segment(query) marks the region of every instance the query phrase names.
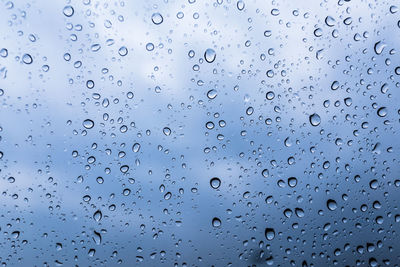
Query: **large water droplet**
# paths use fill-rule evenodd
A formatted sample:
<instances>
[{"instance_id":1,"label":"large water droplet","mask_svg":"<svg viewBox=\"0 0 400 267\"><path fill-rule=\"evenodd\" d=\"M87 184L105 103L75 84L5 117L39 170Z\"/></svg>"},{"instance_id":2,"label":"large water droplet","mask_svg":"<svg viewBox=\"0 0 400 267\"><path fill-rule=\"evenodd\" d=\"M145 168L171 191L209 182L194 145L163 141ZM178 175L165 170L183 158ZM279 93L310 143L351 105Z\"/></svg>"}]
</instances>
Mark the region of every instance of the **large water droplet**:
<instances>
[{"instance_id":1,"label":"large water droplet","mask_svg":"<svg viewBox=\"0 0 400 267\"><path fill-rule=\"evenodd\" d=\"M102 212L99 210L97 210L93 215L94 220L98 222L102 219Z\"/></svg>"},{"instance_id":2,"label":"large water droplet","mask_svg":"<svg viewBox=\"0 0 400 267\"><path fill-rule=\"evenodd\" d=\"M210 180L210 184L213 189L217 189L219 188L221 184L221 180L217 177L215 177Z\"/></svg>"},{"instance_id":3,"label":"large water droplet","mask_svg":"<svg viewBox=\"0 0 400 267\"><path fill-rule=\"evenodd\" d=\"M222 224L220 219L216 217L215 216L212 220L212 226L215 227L220 227L221 225Z\"/></svg>"},{"instance_id":4,"label":"large water droplet","mask_svg":"<svg viewBox=\"0 0 400 267\"><path fill-rule=\"evenodd\" d=\"M83 121L83 125L86 129L90 129L94 127L94 122L92 120L88 119L87 119Z\"/></svg>"},{"instance_id":5,"label":"large water droplet","mask_svg":"<svg viewBox=\"0 0 400 267\"><path fill-rule=\"evenodd\" d=\"M31 64L33 61L32 57L30 57L32 56L28 54L24 54L22 58L22 61L26 64Z\"/></svg>"},{"instance_id":6,"label":"large water droplet","mask_svg":"<svg viewBox=\"0 0 400 267\"><path fill-rule=\"evenodd\" d=\"M158 25L162 23L163 21L163 17L160 13L156 12L158 13L154 13L151 18L153 23L156 25Z\"/></svg>"},{"instance_id":7,"label":"large water droplet","mask_svg":"<svg viewBox=\"0 0 400 267\"><path fill-rule=\"evenodd\" d=\"M330 198L327 202L327 208L332 211L336 210L337 208L337 204L335 200L331 199Z\"/></svg>"},{"instance_id":8,"label":"large water droplet","mask_svg":"<svg viewBox=\"0 0 400 267\"><path fill-rule=\"evenodd\" d=\"M265 236L268 241L269 241L273 240L275 236L275 232L273 228L266 228L265 231Z\"/></svg>"},{"instance_id":9,"label":"large water droplet","mask_svg":"<svg viewBox=\"0 0 400 267\"><path fill-rule=\"evenodd\" d=\"M381 41L377 41L379 42L375 43L374 48L376 54L379 55L381 54L386 46L386 44L385 44Z\"/></svg>"},{"instance_id":10,"label":"large water droplet","mask_svg":"<svg viewBox=\"0 0 400 267\"><path fill-rule=\"evenodd\" d=\"M73 16L74 12L74 10L72 6L68 5L66 6L65 6L63 10L63 14L68 17L69 17Z\"/></svg>"},{"instance_id":11,"label":"large water droplet","mask_svg":"<svg viewBox=\"0 0 400 267\"><path fill-rule=\"evenodd\" d=\"M313 126L317 126L321 123L321 119L319 115L315 113L311 115L310 114L309 120L311 125Z\"/></svg>"},{"instance_id":12,"label":"large water droplet","mask_svg":"<svg viewBox=\"0 0 400 267\"><path fill-rule=\"evenodd\" d=\"M163 130L164 135L169 136L171 133L171 129L167 127L164 127Z\"/></svg>"},{"instance_id":13,"label":"large water droplet","mask_svg":"<svg viewBox=\"0 0 400 267\"><path fill-rule=\"evenodd\" d=\"M204 56L205 60L209 63L211 63L215 60L216 56L216 52L213 49L209 48L205 51Z\"/></svg>"},{"instance_id":14,"label":"large water droplet","mask_svg":"<svg viewBox=\"0 0 400 267\"><path fill-rule=\"evenodd\" d=\"M377 110L377 115L380 117L385 117L387 114L387 109L386 107L382 107Z\"/></svg>"}]
</instances>

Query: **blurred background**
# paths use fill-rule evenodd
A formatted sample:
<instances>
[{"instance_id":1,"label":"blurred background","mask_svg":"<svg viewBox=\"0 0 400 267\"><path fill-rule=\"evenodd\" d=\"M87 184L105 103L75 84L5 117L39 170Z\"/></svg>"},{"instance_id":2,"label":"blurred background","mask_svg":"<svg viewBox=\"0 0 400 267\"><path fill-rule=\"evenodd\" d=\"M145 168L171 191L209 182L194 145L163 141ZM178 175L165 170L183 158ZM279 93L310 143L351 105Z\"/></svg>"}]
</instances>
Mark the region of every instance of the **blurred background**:
<instances>
[{"instance_id":1,"label":"blurred background","mask_svg":"<svg viewBox=\"0 0 400 267\"><path fill-rule=\"evenodd\" d=\"M16 1L0 0L0 239L0 261L3 266L366 266L399 266L400 196L400 59L397 51L400 40L400 14L396 1L294 1L228 0L206 1L194 0L134 1Z\"/></svg>"}]
</instances>

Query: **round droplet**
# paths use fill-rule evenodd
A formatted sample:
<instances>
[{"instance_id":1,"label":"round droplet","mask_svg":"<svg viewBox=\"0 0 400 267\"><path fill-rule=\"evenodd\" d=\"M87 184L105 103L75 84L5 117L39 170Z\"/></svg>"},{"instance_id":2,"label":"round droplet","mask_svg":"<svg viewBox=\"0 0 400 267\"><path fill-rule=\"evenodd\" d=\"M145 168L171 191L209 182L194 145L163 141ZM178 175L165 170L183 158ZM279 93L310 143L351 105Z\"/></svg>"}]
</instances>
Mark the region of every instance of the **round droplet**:
<instances>
[{"instance_id":1,"label":"round droplet","mask_svg":"<svg viewBox=\"0 0 400 267\"><path fill-rule=\"evenodd\" d=\"M205 60L209 63L211 63L215 60L216 56L216 52L213 49L209 48L205 51L204 56Z\"/></svg>"},{"instance_id":2,"label":"round droplet","mask_svg":"<svg viewBox=\"0 0 400 267\"><path fill-rule=\"evenodd\" d=\"M152 22L156 25L158 25L162 23L163 22L163 18L161 14L157 12L158 13L155 13L153 14L151 20L152 18Z\"/></svg>"},{"instance_id":3,"label":"round droplet","mask_svg":"<svg viewBox=\"0 0 400 267\"><path fill-rule=\"evenodd\" d=\"M210 180L210 184L213 189L217 189L219 188L221 184L221 180L219 178L215 177Z\"/></svg>"},{"instance_id":4,"label":"round droplet","mask_svg":"<svg viewBox=\"0 0 400 267\"><path fill-rule=\"evenodd\" d=\"M94 127L94 122L92 120L88 119L87 119L83 121L83 125L86 129L90 129Z\"/></svg>"},{"instance_id":5,"label":"round droplet","mask_svg":"<svg viewBox=\"0 0 400 267\"><path fill-rule=\"evenodd\" d=\"M274 99L275 95L273 91L270 91L266 93L266 98L267 100L271 100Z\"/></svg>"},{"instance_id":6,"label":"round droplet","mask_svg":"<svg viewBox=\"0 0 400 267\"><path fill-rule=\"evenodd\" d=\"M375 179L374 179L370 181L369 185L371 189L377 189L378 187L378 181Z\"/></svg>"},{"instance_id":7,"label":"round droplet","mask_svg":"<svg viewBox=\"0 0 400 267\"><path fill-rule=\"evenodd\" d=\"M269 175L269 170L268 169L264 169L262 172L262 176L265 178L267 178Z\"/></svg>"},{"instance_id":8,"label":"round droplet","mask_svg":"<svg viewBox=\"0 0 400 267\"><path fill-rule=\"evenodd\" d=\"M146 46L146 50L149 51L153 51L154 49L154 44L152 43L147 43Z\"/></svg>"},{"instance_id":9,"label":"round droplet","mask_svg":"<svg viewBox=\"0 0 400 267\"><path fill-rule=\"evenodd\" d=\"M22 58L22 61L26 64L31 64L33 61L32 57L30 57L32 56L28 54L24 54Z\"/></svg>"},{"instance_id":10,"label":"round droplet","mask_svg":"<svg viewBox=\"0 0 400 267\"><path fill-rule=\"evenodd\" d=\"M221 220L219 218L215 217L212 219L212 226L215 227L220 227L221 225Z\"/></svg>"},{"instance_id":11,"label":"round droplet","mask_svg":"<svg viewBox=\"0 0 400 267\"><path fill-rule=\"evenodd\" d=\"M335 200L331 199L330 198L327 202L327 208L332 211L336 210L337 208L337 204Z\"/></svg>"},{"instance_id":12,"label":"round droplet","mask_svg":"<svg viewBox=\"0 0 400 267\"><path fill-rule=\"evenodd\" d=\"M245 3L241 0L239 0L237 3L237 7L239 11L242 11L245 7Z\"/></svg>"},{"instance_id":13,"label":"round droplet","mask_svg":"<svg viewBox=\"0 0 400 267\"><path fill-rule=\"evenodd\" d=\"M86 83L87 88L89 89L93 89L95 84L94 85L94 81L92 80L88 80Z\"/></svg>"},{"instance_id":14,"label":"round droplet","mask_svg":"<svg viewBox=\"0 0 400 267\"><path fill-rule=\"evenodd\" d=\"M289 177L291 178L288 178L288 185L293 188L294 187L297 185L297 178L293 177Z\"/></svg>"},{"instance_id":15,"label":"round droplet","mask_svg":"<svg viewBox=\"0 0 400 267\"><path fill-rule=\"evenodd\" d=\"M163 130L164 135L169 136L171 133L171 129L167 127L164 127Z\"/></svg>"},{"instance_id":16,"label":"round droplet","mask_svg":"<svg viewBox=\"0 0 400 267\"><path fill-rule=\"evenodd\" d=\"M207 92L207 97L212 100L212 99L216 98L217 94L217 91L214 89L210 90Z\"/></svg>"},{"instance_id":17,"label":"round droplet","mask_svg":"<svg viewBox=\"0 0 400 267\"><path fill-rule=\"evenodd\" d=\"M309 120L311 125L313 126L317 126L321 123L321 119L319 115L315 113L311 115L310 114Z\"/></svg>"},{"instance_id":18,"label":"round droplet","mask_svg":"<svg viewBox=\"0 0 400 267\"><path fill-rule=\"evenodd\" d=\"M123 46L119 48L118 52L120 56L126 56L128 53L128 49L124 46Z\"/></svg>"},{"instance_id":19,"label":"round droplet","mask_svg":"<svg viewBox=\"0 0 400 267\"><path fill-rule=\"evenodd\" d=\"M125 196L129 196L131 192L131 190L127 188L123 190L123 195Z\"/></svg>"},{"instance_id":20,"label":"round droplet","mask_svg":"<svg viewBox=\"0 0 400 267\"><path fill-rule=\"evenodd\" d=\"M265 236L268 241L269 241L273 240L275 236L275 232L273 228L266 228L265 231Z\"/></svg>"},{"instance_id":21,"label":"round droplet","mask_svg":"<svg viewBox=\"0 0 400 267\"><path fill-rule=\"evenodd\" d=\"M386 107L382 107L377 110L377 115L380 117L385 117L387 114L387 109Z\"/></svg>"},{"instance_id":22,"label":"round droplet","mask_svg":"<svg viewBox=\"0 0 400 267\"><path fill-rule=\"evenodd\" d=\"M333 17L329 16L328 16L325 18L325 22L327 26L332 27L334 26L336 21L335 20Z\"/></svg>"},{"instance_id":23,"label":"round droplet","mask_svg":"<svg viewBox=\"0 0 400 267\"><path fill-rule=\"evenodd\" d=\"M63 10L63 14L68 17L69 17L73 16L74 12L74 10L72 6L68 5L66 6L65 6Z\"/></svg>"},{"instance_id":24,"label":"round droplet","mask_svg":"<svg viewBox=\"0 0 400 267\"><path fill-rule=\"evenodd\" d=\"M6 48L2 48L1 50L0 48L0 56L4 58L8 56L8 50Z\"/></svg>"}]
</instances>

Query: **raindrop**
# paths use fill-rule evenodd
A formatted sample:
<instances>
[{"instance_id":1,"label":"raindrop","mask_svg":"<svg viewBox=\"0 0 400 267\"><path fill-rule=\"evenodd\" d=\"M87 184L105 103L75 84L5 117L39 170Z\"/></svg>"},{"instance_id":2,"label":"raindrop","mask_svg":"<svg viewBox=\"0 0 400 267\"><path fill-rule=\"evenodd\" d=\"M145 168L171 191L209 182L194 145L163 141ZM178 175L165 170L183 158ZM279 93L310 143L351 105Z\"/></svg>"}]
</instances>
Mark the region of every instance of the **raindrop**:
<instances>
[{"instance_id":1,"label":"raindrop","mask_svg":"<svg viewBox=\"0 0 400 267\"><path fill-rule=\"evenodd\" d=\"M28 54L24 54L22 58L22 61L26 64L31 64L33 61L32 57L30 57L32 56Z\"/></svg>"},{"instance_id":2,"label":"raindrop","mask_svg":"<svg viewBox=\"0 0 400 267\"><path fill-rule=\"evenodd\" d=\"M204 56L205 60L209 63L211 63L215 60L216 56L216 52L213 49L209 48L205 51Z\"/></svg>"},{"instance_id":3,"label":"raindrop","mask_svg":"<svg viewBox=\"0 0 400 267\"><path fill-rule=\"evenodd\" d=\"M385 117L387 114L387 109L386 107L382 107L377 110L377 115L380 117Z\"/></svg>"},{"instance_id":4,"label":"raindrop","mask_svg":"<svg viewBox=\"0 0 400 267\"><path fill-rule=\"evenodd\" d=\"M72 6L68 5L66 6L65 6L63 10L63 14L68 17L69 17L73 16L74 12L74 10Z\"/></svg>"},{"instance_id":5,"label":"raindrop","mask_svg":"<svg viewBox=\"0 0 400 267\"><path fill-rule=\"evenodd\" d=\"M212 226L217 228L218 227L222 226L220 225L222 224L220 219L216 217L215 216L212 220Z\"/></svg>"},{"instance_id":6,"label":"raindrop","mask_svg":"<svg viewBox=\"0 0 400 267\"><path fill-rule=\"evenodd\" d=\"M207 92L207 96L210 100L215 99L217 95L217 91L214 89L212 89Z\"/></svg>"},{"instance_id":7,"label":"raindrop","mask_svg":"<svg viewBox=\"0 0 400 267\"><path fill-rule=\"evenodd\" d=\"M159 13L154 13L151 18L153 23L156 25L158 25L162 23L163 22L163 18L161 14Z\"/></svg>"},{"instance_id":8,"label":"raindrop","mask_svg":"<svg viewBox=\"0 0 400 267\"><path fill-rule=\"evenodd\" d=\"M237 3L237 7L239 11L242 11L245 7L245 3L241 0L239 0Z\"/></svg>"},{"instance_id":9,"label":"raindrop","mask_svg":"<svg viewBox=\"0 0 400 267\"><path fill-rule=\"evenodd\" d=\"M136 153L139 152L141 145L139 143L135 143L132 147L132 151Z\"/></svg>"},{"instance_id":10,"label":"raindrop","mask_svg":"<svg viewBox=\"0 0 400 267\"><path fill-rule=\"evenodd\" d=\"M102 212L99 210L97 210L93 215L93 219L97 222L99 222L102 218Z\"/></svg>"},{"instance_id":11,"label":"raindrop","mask_svg":"<svg viewBox=\"0 0 400 267\"><path fill-rule=\"evenodd\" d=\"M164 127L163 130L163 132L165 136L169 136L171 133L171 129L167 127Z\"/></svg>"},{"instance_id":12,"label":"raindrop","mask_svg":"<svg viewBox=\"0 0 400 267\"><path fill-rule=\"evenodd\" d=\"M321 123L321 119L319 115L315 113L309 116L310 125L311 124L313 126L317 126Z\"/></svg>"},{"instance_id":13,"label":"raindrop","mask_svg":"<svg viewBox=\"0 0 400 267\"><path fill-rule=\"evenodd\" d=\"M268 241L270 241L274 239L275 237L275 232L273 228L266 228L265 231L265 236Z\"/></svg>"},{"instance_id":14,"label":"raindrop","mask_svg":"<svg viewBox=\"0 0 400 267\"><path fill-rule=\"evenodd\" d=\"M126 56L128 53L128 49L124 46L123 46L119 48L118 52L120 56Z\"/></svg>"},{"instance_id":15,"label":"raindrop","mask_svg":"<svg viewBox=\"0 0 400 267\"><path fill-rule=\"evenodd\" d=\"M217 189L219 188L221 184L221 180L219 178L215 177L210 180L210 184L213 189Z\"/></svg>"},{"instance_id":16,"label":"raindrop","mask_svg":"<svg viewBox=\"0 0 400 267\"><path fill-rule=\"evenodd\" d=\"M337 208L337 204L335 200L331 199L330 198L327 202L327 208L332 211L336 210Z\"/></svg>"},{"instance_id":17,"label":"raindrop","mask_svg":"<svg viewBox=\"0 0 400 267\"><path fill-rule=\"evenodd\" d=\"M84 128L89 129L93 128L94 126L94 122L92 121L93 120L87 119L83 121L83 124Z\"/></svg>"}]
</instances>

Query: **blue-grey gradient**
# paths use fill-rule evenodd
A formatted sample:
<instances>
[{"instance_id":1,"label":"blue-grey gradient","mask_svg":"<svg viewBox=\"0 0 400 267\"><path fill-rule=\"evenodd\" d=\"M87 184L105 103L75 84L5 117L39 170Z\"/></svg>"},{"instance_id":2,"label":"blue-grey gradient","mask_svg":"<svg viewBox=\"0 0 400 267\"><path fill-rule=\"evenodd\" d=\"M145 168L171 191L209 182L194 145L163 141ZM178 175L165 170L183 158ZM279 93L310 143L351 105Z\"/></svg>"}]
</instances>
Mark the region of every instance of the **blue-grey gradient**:
<instances>
[{"instance_id":1,"label":"blue-grey gradient","mask_svg":"<svg viewBox=\"0 0 400 267\"><path fill-rule=\"evenodd\" d=\"M400 57L400 13L397 1L351 1L229 0L99 1L91 0L57 1L16 1L0 0L0 261L3 266L353 266L400 266Z\"/></svg>"}]
</instances>

